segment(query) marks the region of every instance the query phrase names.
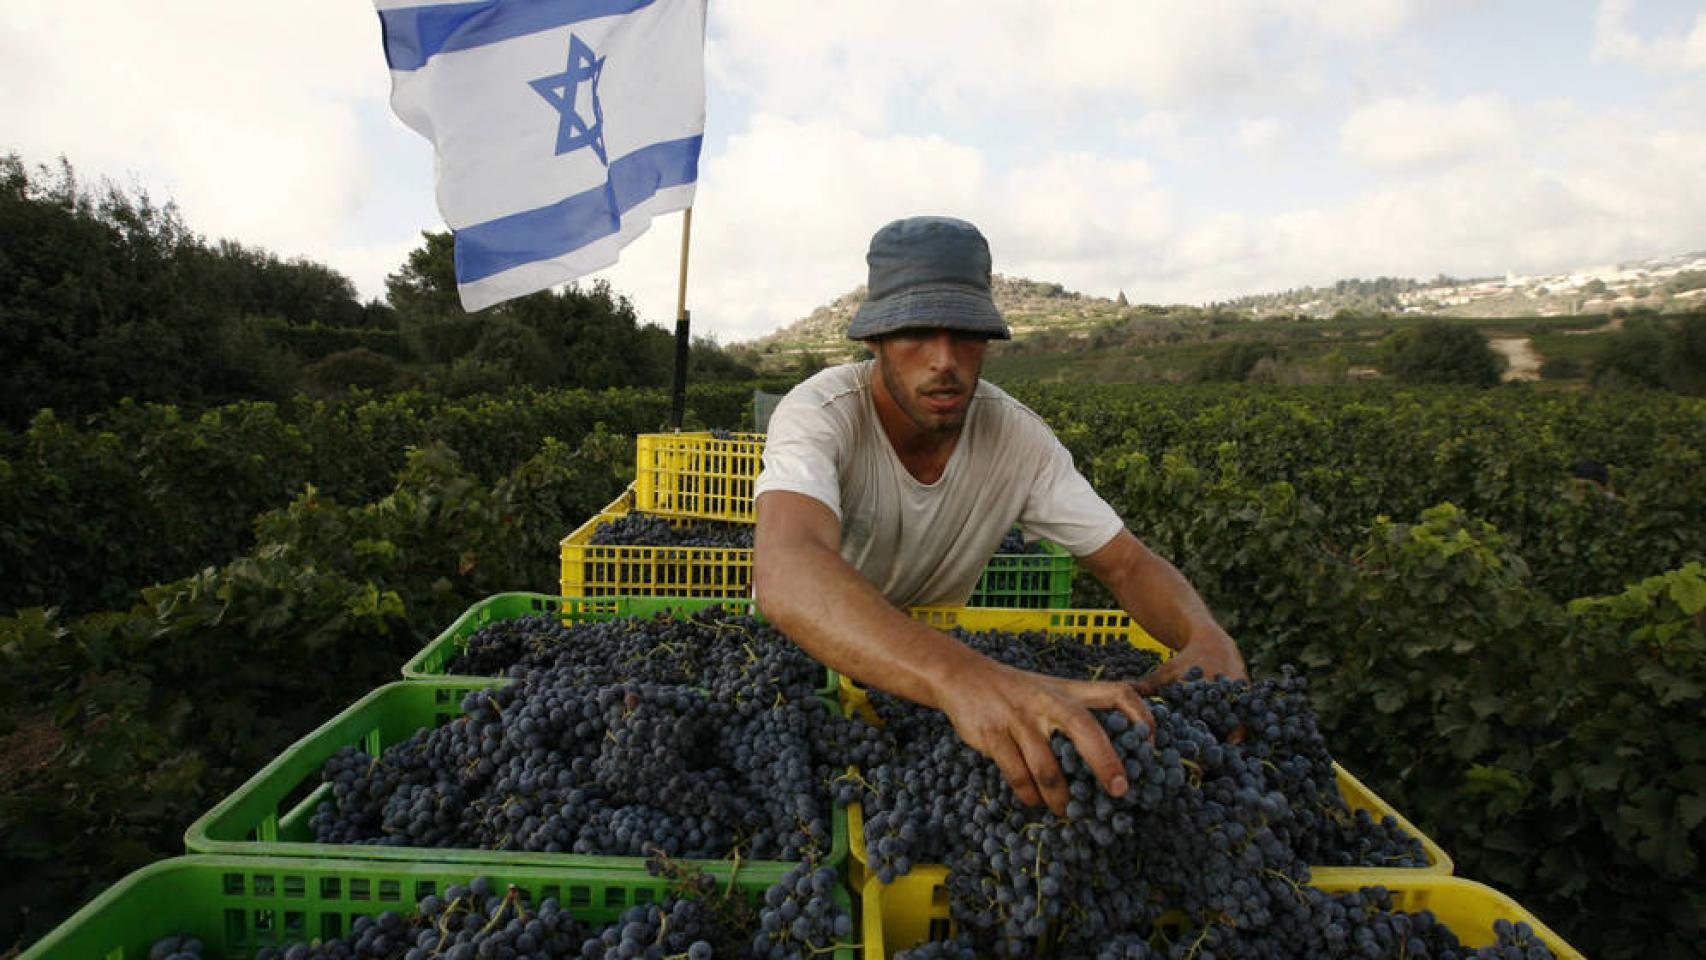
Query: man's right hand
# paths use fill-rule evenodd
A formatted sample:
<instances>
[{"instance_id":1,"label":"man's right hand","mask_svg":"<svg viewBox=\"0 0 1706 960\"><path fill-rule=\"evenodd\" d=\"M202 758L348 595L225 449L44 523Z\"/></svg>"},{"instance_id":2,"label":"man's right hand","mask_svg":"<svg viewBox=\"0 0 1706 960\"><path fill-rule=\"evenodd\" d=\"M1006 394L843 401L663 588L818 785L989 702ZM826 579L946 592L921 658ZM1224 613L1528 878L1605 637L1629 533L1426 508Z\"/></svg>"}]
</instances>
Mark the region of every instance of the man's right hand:
<instances>
[{"instance_id":1,"label":"man's right hand","mask_svg":"<svg viewBox=\"0 0 1706 960\"><path fill-rule=\"evenodd\" d=\"M1153 717L1132 683L1112 681L1079 681L1056 678L1012 668L980 657L977 666L956 677L948 688L937 691L936 703L948 715L961 739L996 763L1019 799L1029 806L1044 803L1059 816L1064 814L1069 797L1067 784L1049 742L1054 731L1066 734L1110 796L1123 796L1129 788L1122 763L1092 709L1118 709L1132 721L1154 729Z\"/></svg>"}]
</instances>

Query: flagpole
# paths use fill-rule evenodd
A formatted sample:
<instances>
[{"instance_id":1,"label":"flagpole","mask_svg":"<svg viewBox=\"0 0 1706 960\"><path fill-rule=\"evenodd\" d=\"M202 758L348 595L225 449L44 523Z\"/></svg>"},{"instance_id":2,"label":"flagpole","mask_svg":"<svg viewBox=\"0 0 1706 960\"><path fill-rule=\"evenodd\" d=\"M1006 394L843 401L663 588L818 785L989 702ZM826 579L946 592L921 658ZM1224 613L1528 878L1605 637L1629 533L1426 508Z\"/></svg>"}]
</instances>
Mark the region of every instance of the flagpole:
<instances>
[{"instance_id":1,"label":"flagpole","mask_svg":"<svg viewBox=\"0 0 1706 960\"><path fill-rule=\"evenodd\" d=\"M681 431L684 416L686 383L690 349L689 329L690 325L690 314L686 305L686 293L692 213L692 207L687 207L684 212L682 231L675 351L675 365L673 379L671 413L671 430Z\"/></svg>"}]
</instances>

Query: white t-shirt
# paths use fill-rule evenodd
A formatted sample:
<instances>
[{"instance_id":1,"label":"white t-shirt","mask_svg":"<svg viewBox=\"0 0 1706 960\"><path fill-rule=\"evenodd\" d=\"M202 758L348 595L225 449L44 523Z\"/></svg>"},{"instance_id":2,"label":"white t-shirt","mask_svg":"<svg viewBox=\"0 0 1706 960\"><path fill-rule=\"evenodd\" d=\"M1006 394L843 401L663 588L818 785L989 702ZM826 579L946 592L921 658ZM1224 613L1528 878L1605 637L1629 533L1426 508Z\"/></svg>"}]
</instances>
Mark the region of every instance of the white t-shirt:
<instances>
[{"instance_id":1,"label":"white t-shirt","mask_svg":"<svg viewBox=\"0 0 1706 960\"><path fill-rule=\"evenodd\" d=\"M1078 557L1097 551L1123 529L1123 521L1075 468L1070 454L1038 415L1000 389L980 379L970 403L965 426L941 477L933 484L919 483L900 462L876 414L871 388L872 360L829 368L796 386L778 405L771 418L755 497L776 489L803 494L826 504L842 522L841 555L895 605L965 604L1006 532L1017 522L1029 537L1053 540Z\"/></svg>"}]
</instances>

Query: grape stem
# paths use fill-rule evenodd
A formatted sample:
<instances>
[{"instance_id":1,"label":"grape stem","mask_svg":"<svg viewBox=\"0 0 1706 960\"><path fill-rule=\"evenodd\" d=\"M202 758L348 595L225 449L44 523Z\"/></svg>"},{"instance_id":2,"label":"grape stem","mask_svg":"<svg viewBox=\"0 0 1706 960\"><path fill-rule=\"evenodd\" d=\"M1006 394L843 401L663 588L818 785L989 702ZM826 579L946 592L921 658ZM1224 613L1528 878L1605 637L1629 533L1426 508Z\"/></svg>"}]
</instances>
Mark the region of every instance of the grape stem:
<instances>
[{"instance_id":1,"label":"grape stem","mask_svg":"<svg viewBox=\"0 0 1706 960\"><path fill-rule=\"evenodd\" d=\"M511 883L504 898L498 909L480 931L483 935L489 933L497 927L506 910L518 902L519 888Z\"/></svg>"}]
</instances>

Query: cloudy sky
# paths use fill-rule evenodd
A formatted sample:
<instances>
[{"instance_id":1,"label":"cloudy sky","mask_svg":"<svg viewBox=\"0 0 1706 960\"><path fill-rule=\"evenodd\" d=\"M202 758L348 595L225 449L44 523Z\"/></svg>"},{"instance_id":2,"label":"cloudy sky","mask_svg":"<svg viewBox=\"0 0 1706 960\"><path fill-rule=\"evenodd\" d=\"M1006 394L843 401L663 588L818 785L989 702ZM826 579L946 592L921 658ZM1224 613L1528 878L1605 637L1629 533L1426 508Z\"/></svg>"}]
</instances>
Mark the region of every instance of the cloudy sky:
<instances>
[{"instance_id":1,"label":"cloudy sky","mask_svg":"<svg viewBox=\"0 0 1706 960\"><path fill-rule=\"evenodd\" d=\"M710 0L707 49L708 117L688 291L696 330L728 343L764 334L862 282L868 235L893 217L936 212L974 220L990 238L997 271L1139 302L1198 302L1356 276L1537 272L1706 249L1706 4L1660 0L1193 0L855 0ZM173 199L196 231L331 264L373 297L425 229L443 229L434 203L431 147L392 115L376 15L363 0L255 4L238 0L83 0L0 5L0 147L36 164L64 154L80 170ZM661 218L605 275L652 321L673 318L680 215Z\"/></svg>"}]
</instances>

